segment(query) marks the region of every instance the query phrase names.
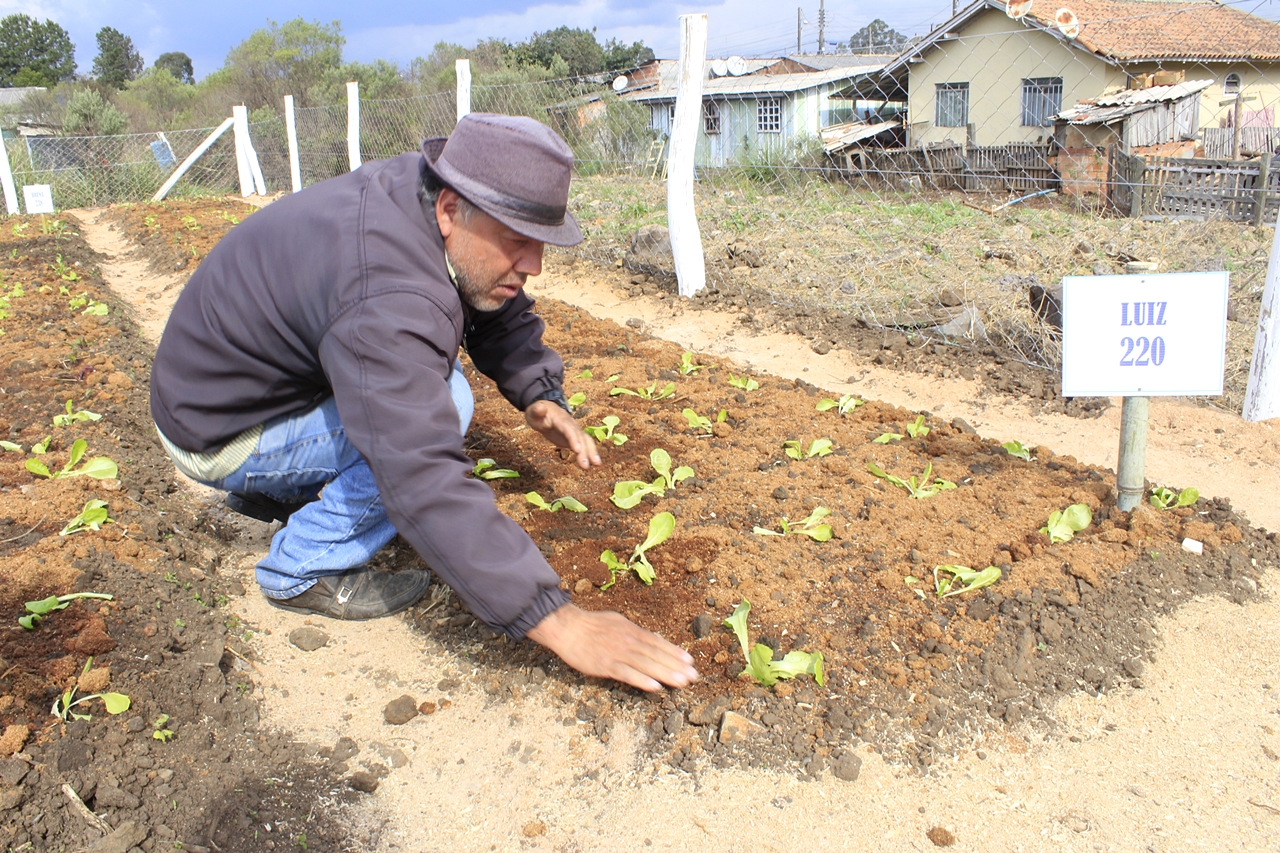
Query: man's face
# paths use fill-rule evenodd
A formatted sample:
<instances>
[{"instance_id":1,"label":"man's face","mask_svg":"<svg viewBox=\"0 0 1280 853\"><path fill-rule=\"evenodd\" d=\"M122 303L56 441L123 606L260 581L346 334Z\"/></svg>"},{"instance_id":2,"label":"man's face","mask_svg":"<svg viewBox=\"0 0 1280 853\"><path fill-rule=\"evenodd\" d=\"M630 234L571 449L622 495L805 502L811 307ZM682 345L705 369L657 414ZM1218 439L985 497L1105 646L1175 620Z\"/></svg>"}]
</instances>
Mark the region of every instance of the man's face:
<instances>
[{"instance_id":1,"label":"man's face","mask_svg":"<svg viewBox=\"0 0 1280 853\"><path fill-rule=\"evenodd\" d=\"M461 217L456 194L445 188L437 205L437 218L463 299L477 311L493 311L518 294L528 276L541 274L543 243L518 233L482 211L474 208L467 218Z\"/></svg>"}]
</instances>

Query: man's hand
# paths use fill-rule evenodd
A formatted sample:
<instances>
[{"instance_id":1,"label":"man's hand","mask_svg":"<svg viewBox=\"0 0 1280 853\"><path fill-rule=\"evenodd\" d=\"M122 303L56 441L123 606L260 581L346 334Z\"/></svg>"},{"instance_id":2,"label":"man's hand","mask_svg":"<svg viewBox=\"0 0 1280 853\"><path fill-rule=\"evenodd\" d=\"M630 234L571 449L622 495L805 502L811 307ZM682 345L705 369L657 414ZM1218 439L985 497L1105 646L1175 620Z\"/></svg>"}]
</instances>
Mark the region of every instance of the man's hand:
<instances>
[{"instance_id":1,"label":"man's hand","mask_svg":"<svg viewBox=\"0 0 1280 853\"><path fill-rule=\"evenodd\" d=\"M548 648L574 669L588 676L611 678L650 692L660 690L662 686L685 687L697 680L698 674L688 653L657 635L637 626L616 612L584 611L571 604L567 604L546 617L527 634L528 638Z\"/></svg>"},{"instance_id":2,"label":"man's hand","mask_svg":"<svg viewBox=\"0 0 1280 853\"><path fill-rule=\"evenodd\" d=\"M525 412L526 421L529 426L541 434L557 447L566 448L574 452L576 464L584 470L589 470L592 465L598 466L602 464L595 441L584 432L576 420L561 407L550 401L540 400L530 405Z\"/></svg>"}]
</instances>

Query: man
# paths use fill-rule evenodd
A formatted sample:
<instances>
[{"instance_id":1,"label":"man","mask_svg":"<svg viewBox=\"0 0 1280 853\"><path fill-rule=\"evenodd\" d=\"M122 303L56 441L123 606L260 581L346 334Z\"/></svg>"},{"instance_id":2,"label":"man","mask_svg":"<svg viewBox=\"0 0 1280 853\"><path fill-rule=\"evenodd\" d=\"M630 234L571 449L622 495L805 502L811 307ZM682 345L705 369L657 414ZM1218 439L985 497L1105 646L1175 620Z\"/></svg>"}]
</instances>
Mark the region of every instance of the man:
<instances>
[{"instance_id":1,"label":"man","mask_svg":"<svg viewBox=\"0 0 1280 853\"><path fill-rule=\"evenodd\" d=\"M555 133L532 119L476 114L462 118L451 137L424 142L423 151L373 163L271 204L228 233L192 276L171 314L152 368L151 406L161 439L181 472L231 493L228 504L262 518L287 520L256 570L259 584L270 603L293 611L349 619L373 618L406 609L428 589L429 571L389 573L367 569L366 561L399 532L478 617L496 629L541 643L584 674L616 679L646 690L685 686L698 677L688 653L616 614L585 612L572 605L557 576L522 529L497 510L488 486L466 476L472 466L462 442L475 402L457 364L460 345L537 432L570 452L583 470L601 464L597 449L563 405L563 363L541 340L543 326L522 288L528 276L540 274L543 244L572 245L582 239L576 222L566 210L573 154Z\"/></svg>"}]
</instances>

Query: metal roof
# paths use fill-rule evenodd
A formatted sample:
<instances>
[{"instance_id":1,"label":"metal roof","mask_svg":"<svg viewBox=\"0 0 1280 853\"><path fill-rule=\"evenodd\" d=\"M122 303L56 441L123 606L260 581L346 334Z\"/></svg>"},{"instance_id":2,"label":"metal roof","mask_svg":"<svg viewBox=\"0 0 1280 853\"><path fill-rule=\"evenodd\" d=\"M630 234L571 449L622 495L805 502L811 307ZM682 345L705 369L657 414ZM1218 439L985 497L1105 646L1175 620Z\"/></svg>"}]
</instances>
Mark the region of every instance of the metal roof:
<instances>
[{"instance_id":1,"label":"metal roof","mask_svg":"<svg viewBox=\"0 0 1280 853\"><path fill-rule=\"evenodd\" d=\"M734 76L710 77L710 63L706 64L707 75L702 84L703 97L727 97L757 94L785 94L878 72L884 67L883 61L860 65L840 67L822 71L770 74L757 72ZM676 95L679 61L665 60L660 62L658 79L655 83L642 84L620 94L620 98L642 102L673 100ZM758 62L756 68L762 69L782 60L769 59L765 60L747 60L749 69Z\"/></svg>"},{"instance_id":2,"label":"metal roof","mask_svg":"<svg viewBox=\"0 0 1280 853\"><path fill-rule=\"evenodd\" d=\"M1074 106L1060 112L1055 118L1075 125L1106 124L1153 107L1157 104L1171 102L1194 96L1213 85L1213 80L1197 80L1171 85L1121 91L1102 95L1096 98L1080 101Z\"/></svg>"},{"instance_id":3,"label":"metal roof","mask_svg":"<svg viewBox=\"0 0 1280 853\"><path fill-rule=\"evenodd\" d=\"M834 152L864 140L872 138L878 135L902 127L902 121L895 119L872 124L850 123L825 128L820 132L825 151Z\"/></svg>"}]
</instances>

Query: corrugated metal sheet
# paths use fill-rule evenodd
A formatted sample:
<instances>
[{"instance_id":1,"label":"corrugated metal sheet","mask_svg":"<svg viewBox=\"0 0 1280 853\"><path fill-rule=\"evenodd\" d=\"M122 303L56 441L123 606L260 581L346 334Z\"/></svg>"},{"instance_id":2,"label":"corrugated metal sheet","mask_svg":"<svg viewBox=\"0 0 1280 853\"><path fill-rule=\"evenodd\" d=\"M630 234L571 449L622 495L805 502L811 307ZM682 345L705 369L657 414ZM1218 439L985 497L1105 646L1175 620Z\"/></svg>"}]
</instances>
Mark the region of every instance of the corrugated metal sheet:
<instances>
[{"instance_id":1,"label":"corrugated metal sheet","mask_svg":"<svg viewBox=\"0 0 1280 853\"><path fill-rule=\"evenodd\" d=\"M725 97L791 93L880 71L883 67L883 61L871 64L835 68L824 71L780 74L749 73L739 76L711 77L703 81L703 97ZM676 97L678 62L663 62L659 70L658 82L622 92L619 98L643 102L672 100Z\"/></svg>"},{"instance_id":2,"label":"corrugated metal sheet","mask_svg":"<svg viewBox=\"0 0 1280 853\"><path fill-rule=\"evenodd\" d=\"M1062 111L1054 118L1074 125L1107 124L1122 118L1148 110L1159 104L1170 104L1196 95L1213 84L1213 80L1198 80L1167 86L1159 86L1137 90L1129 90L1103 95L1088 101L1081 101L1071 108Z\"/></svg>"}]
</instances>

